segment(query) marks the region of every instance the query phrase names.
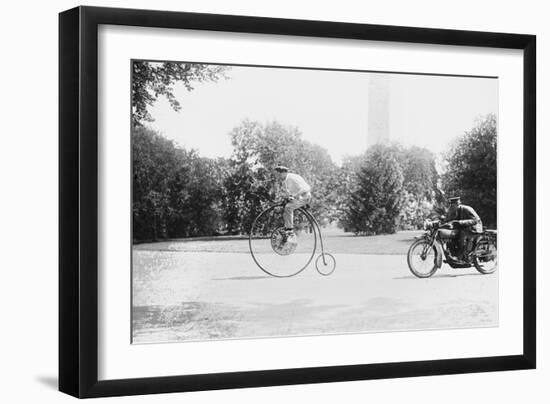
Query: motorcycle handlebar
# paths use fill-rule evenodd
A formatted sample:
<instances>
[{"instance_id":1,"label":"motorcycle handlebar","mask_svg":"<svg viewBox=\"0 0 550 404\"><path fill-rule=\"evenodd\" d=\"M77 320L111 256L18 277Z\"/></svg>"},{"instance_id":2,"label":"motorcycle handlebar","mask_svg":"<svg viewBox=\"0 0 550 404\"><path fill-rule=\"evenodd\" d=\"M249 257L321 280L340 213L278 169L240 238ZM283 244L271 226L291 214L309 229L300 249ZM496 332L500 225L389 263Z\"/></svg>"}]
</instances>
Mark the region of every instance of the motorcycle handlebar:
<instances>
[{"instance_id":1,"label":"motorcycle handlebar","mask_svg":"<svg viewBox=\"0 0 550 404\"><path fill-rule=\"evenodd\" d=\"M445 222L441 221L433 221L438 224L436 225L438 229L447 229L451 230L455 228L455 224L454 221Z\"/></svg>"}]
</instances>

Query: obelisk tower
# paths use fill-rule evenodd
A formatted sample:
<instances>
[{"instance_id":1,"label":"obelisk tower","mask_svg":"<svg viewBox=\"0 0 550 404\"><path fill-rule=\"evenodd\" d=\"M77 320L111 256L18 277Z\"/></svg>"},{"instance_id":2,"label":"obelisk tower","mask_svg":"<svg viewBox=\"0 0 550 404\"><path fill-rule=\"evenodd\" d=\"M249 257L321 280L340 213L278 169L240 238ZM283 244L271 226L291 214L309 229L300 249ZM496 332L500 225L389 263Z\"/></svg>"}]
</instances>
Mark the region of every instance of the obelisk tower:
<instances>
[{"instance_id":1,"label":"obelisk tower","mask_svg":"<svg viewBox=\"0 0 550 404\"><path fill-rule=\"evenodd\" d=\"M369 78L368 111L368 123L367 148L378 143L383 143L389 141L389 116L390 112L389 99L389 74L371 74Z\"/></svg>"}]
</instances>

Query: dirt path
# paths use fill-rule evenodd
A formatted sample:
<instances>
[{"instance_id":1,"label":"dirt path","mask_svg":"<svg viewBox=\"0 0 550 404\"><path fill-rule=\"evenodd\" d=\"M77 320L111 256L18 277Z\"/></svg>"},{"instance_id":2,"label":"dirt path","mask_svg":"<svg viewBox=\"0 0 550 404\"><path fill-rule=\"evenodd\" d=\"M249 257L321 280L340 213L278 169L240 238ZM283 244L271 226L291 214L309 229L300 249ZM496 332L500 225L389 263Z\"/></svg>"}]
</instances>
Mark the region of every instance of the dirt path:
<instances>
[{"instance_id":1,"label":"dirt path","mask_svg":"<svg viewBox=\"0 0 550 404\"><path fill-rule=\"evenodd\" d=\"M328 277L320 276L311 264L303 273L291 278L278 279L266 275L256 267L249 254L236 252L189 252L189 245L184 247L173 241L172 248L144 248L144 244L134 249L133 296L133 339L135 343L274 336L334 334L356 332L496 326L498 322L498 271L491 275L480 275L473 269L454 270L445 265L431 279L417 279L408 272L405 256L400 254L383 255L334 252L338 265L334 274Z\"/></svg>"}]
</instances>

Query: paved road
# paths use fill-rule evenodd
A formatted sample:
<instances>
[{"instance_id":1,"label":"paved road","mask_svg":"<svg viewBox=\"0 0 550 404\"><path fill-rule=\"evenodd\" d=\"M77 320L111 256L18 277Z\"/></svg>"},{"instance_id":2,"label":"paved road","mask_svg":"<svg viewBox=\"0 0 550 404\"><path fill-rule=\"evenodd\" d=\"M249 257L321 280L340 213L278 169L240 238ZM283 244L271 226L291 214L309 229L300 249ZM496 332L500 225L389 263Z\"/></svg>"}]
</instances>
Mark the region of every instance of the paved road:
<instances>
[{"instance_id":1,"label":"paved road","mask_svg":"<svg viewBox=\"0 0 550 404\"><path fill-rule=\"evenodd\" d=\"M408 271L405 255L388 255L336 253L337 269L331 276L325 277L318 274L312 264L296 277L281 279L268 276L258 269L248 253L183 251L134 247L133 292L133 339L134 343L292 335L310 335L399 330L496 326L498 322L498 271L491 275L481 275L474 269L452 269L445 265L431 279L417 279Z\"/></svg>"}]
</instances>

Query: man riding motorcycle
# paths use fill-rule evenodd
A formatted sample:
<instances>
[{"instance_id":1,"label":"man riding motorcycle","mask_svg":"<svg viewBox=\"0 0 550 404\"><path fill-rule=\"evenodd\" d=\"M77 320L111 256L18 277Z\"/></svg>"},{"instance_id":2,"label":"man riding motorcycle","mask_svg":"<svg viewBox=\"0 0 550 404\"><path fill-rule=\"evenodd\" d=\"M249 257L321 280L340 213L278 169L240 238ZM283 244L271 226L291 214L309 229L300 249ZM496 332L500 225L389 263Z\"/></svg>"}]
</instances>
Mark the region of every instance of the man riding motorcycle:
<instances>
[{"instance_id":1,"label":"man riding motorcycle","mask_svg":"<svg viewBox=\"0 0 550 404\"><path fill-rule=\"evenodd\" d=\"M450 206L445 219L446 222L450 222L454 228L458 228L460 231L459 235L458 256L457 258L464 261L467 261L468 255L471 252L474 241L483 231L483 227L482 222L479 216L472 207L461 204L460 197L454 197L449 199Z\"/></svg>"}]
</instances>

